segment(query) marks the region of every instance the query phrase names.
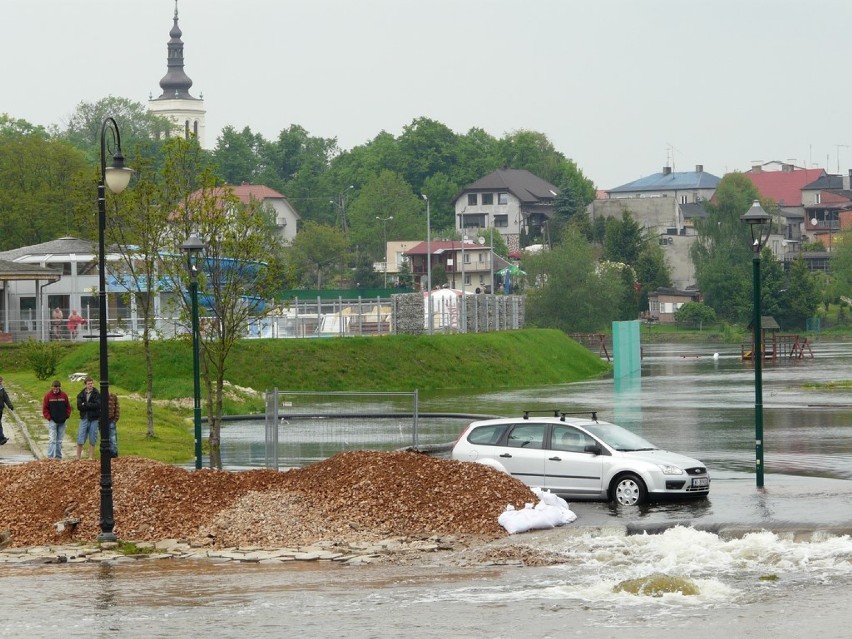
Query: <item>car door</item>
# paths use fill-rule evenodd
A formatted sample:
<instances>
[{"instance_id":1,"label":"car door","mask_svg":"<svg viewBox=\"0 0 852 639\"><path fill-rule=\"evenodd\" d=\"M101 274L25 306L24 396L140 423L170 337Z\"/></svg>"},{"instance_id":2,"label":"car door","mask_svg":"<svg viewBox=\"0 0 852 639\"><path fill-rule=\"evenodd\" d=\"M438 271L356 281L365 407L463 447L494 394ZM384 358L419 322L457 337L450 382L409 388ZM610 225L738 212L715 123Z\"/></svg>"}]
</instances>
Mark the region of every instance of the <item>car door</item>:
<instances>
[{"instance_id":1,"label":"car door","mask_svg":"<svg viewBox=\"0 0 852 639\"><path fill-rule=\"evenodd\" d=\"M529 422L515 423L508 429L497 459L508 472L528 485L542 487L544 480L544 443L547 426L543 423Z\"/></svg>"},{"instance_id":2,"label":"car door","mask_svg":"<svg viewBox=\"0 0 852 639\"><path fill-rule=\"evenodd\" d=\"M598 444L593 438L580 430L568 424L559 424L552 427L544 461L544 487L554 492L570 494L576 496L598 496L602 490L603 461L605 457L587 451L587 447Z\"/></svg>"}]
</instances>

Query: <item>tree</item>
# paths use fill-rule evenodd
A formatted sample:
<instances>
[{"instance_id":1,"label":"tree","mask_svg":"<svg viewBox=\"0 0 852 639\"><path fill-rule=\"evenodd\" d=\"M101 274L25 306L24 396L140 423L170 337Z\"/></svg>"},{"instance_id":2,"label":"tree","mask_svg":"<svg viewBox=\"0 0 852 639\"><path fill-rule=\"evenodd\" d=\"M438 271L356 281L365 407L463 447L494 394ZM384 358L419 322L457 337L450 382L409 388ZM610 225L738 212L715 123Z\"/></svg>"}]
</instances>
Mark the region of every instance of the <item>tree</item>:
<instances>
[{"instance_id":1,"label":"tree","mask_svg":"<svg viewBox=\"0 0 852 639\"><path fill-rule=\"evenodd\" d=\"M337 228L308 221L302 227L293 242L288 253L289 260L296 271L301 273L301 283L308 284L310 278L314 279L317 289L322 288L323 278L323 272L329 267L340 262L340 257L348 251L348 242L342 231Z\"/></svg>"},{"instance_id":2,"label":"tree","mask_svg":"<svg viewBox=\"0 0 852 639\"><path fill-rule=\"evenodd\" d=\"M242 131L238 132L231 126L226 126L218 137L213 156L218 168L218 172L227 184L238 185L244 182L254 183L262 167L262 157L266 142L260 134L253 133L249 127L244 127Z\"/></svg>"},{"instance_id":3,"label":"tree","mask_svg":"<svg viewBox=\"0 0 852 639\"><path fill-rule=\"evenodd\" d=\"M700 302L688 302L679 308L675 313L674 318L676 322L680 323L696 325L701 329L705 323L709 324L716 321L716 313L712 308Z\"/></svg>"},{"instance_id":4,"label":"tree","mask_svg":"<svg viewBox=\"0 0 852 639\"><path fill-rule=\"evenodd\" d=\"M527 293L526 314L527 324L531 326L557 328L567 332L589 332L601 330L618 318L618 307L626 292L621 277L606 276L605 271L597 269L592 246L581 236L575 233L568 235L562 243L550 251L546 251L524 258L523 268L527 273Z\"/></svg>"},{"instance_id":5,"label":"tree","mask_svg":"<svg viewBox=\"0 0 852 639\"><path fill-rule=\"evenodd\" d=\"M192 232L196 234L206 243L198 276L199 295L205 309L201 343L201 365L206 392L211 466L221 467L220 450L226 364L233 346L246 332L249 322L268 313L271 307L268 302L280 288L283 271L278 257L281 249L276 235L267 232L272 221L265 218L266 212L254 202L244 206L229 188L222 188L211 171L187 158L187 162L177 162L170 166L171 175L167 175L166 182L177 185L197 182L201 188L186 194L172 215L169 237L172 248L171 255L163 254L162 269L175 287L175 301L181 309L183 318L189 317L189 298L183 292L188 277L186 263L178 248Z\"/></svg>"},{"instance_id":6,"label":"tree","mask_svg":"<svg viewBox=\"0 0 852 639\"><path fill-rule=\"evenodd\" d=\"M671 270L666 262L665 253L656 241L645 241L634 268L638 282L640 286L639 307L641 311L648 310L648 293L656 291L659 287L672 287Z\"/></svg>"},{"instance_id":7,"label":"tree","mask_svg":"<svg viewBox=\"0 0 852 639\"><path fill-rule=\"evenodd\" d=\"M412 192L410 187L399 174L386 170L373 177L363 186L358 197L348 208L347 215L351 223L350 243L360 246L362 252L367 252L374 261L383 261L386 249L384 244L385 234L388 241L426 237L425 221L422 216L423 200Z\"/></svg>"},{"instance_id":8,"label":"tree","mask_svg":"<svg viewBox=\"0 0 852 639\"><path fill-rule=\"evenodd\" d=\"M606 234L604 240L604 258L614 262L620 262L633 266L638 260L640 252L645 242L642 233L642 227L636 222L628 211L623 210L621 219L609 218L606 223Z\"/></svg>"},{"instance_id":9,"label":"tree","mask_svg":"<svg viewBox=\"0 0 852 639\"><path fill-rule=\"evenodd\" d=\"M758 193L753 184L742 173L727 174L720 182L714 196L714 201L706 205L709 214L706 219L696 221L697 240L690 249L690 254L695 265L697 282L704 295L705 303L712 307L720 317L737 322L747 322L751 312L751 267L752 255L749 228L738 219L748 211L753 201L758 199ZM767 203L763 205L768 213L774 209Z\"/></svg>"},{"instance_id":10,"label":"tree","mask_svg":"<svg viewBox=\"0 0 852 639\"><path fill-rule=\"evenodd\" d=\"M814 274L810 272L807 265L803 259L800 257L792 262L788 276L788 282L787 287L783 294L781 308L778 319L781 326L789 330L797 329L801 330L805 328L807 319L815 315L820 301L820 292Z\"/></svg>"},{"instance_id":11,"label":"tree","mask_svg":"<svg viewBox=\"0 0 852 639\"><path fill-rule=\"evenodd\" d=\"M94 102L80 102L69 119L64 130L60 131L59 136L86 154L92 165L99 165L100 139L103 122L108 117L113 117L118 123L121 134L122 148L126 156L140 157L147 154L158 160L162 158L162 147L166 132L171 130L172 124L168 119L149 113L145 105L125 98L109 96Z\"/></svg>"},{"instance_id":12,"label":"tree","mask_svg":"<svg viewBox=\"0 0 852 639\"><path fill-rule=\"evenodd\" d=\"M0 251L39 243L69 235L92 235L96 226L94 217L96 188L93 183L94 173L87 164L84 154L64 141L46 136L43 129L30 127L23 121L5 120L0 127L0 199ZM74 216L77 206L86 208L86 219L80 223Z\"/></svg>"},{"instance_id":13,"label":"tree","mask_svg":"<svg viewBox=\"0 0 852 639\"><path fill-rule=\"evenodd\" d=\"M121 259L109 267L119 284L125 289L127 298L134 298L138 315L142 323L142 340L146 372L146 393L147 438L155 437L153 406L153 382L154 376L151 347L157 312L155 301L161 291L161 253L175 248L168 233L172 215L185 195L193 191L197 185L195 171L205 164L202 151L196 140L188 142L180 138L171 138L165 145L165 166L160 172L150 158L134 158L135 186L122 196L122 206L107 216L107 236L117 248Z\"/></svg>"}]
</instances>

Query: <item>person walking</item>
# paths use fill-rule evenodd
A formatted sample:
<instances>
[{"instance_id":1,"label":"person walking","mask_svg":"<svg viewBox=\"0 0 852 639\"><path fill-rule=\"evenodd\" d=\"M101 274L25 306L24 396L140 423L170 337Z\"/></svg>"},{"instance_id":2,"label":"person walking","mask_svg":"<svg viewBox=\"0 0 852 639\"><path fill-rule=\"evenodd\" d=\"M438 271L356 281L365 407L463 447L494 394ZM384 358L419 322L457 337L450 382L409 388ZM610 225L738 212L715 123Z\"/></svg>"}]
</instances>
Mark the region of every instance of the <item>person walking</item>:
<instances>
[{"instance_id":1,"label":"person walking","mask_svg":"<svg viewBox=\"0 0 852 639\"><path fill-rule=\"evenodd\" d=\"M120 408L117 395L114 393L109 393L109 400L108 404L110 451L112 457L114 458L118 456L117 438L117 422L120 416Z\"/></svg>"},{"instance_id":2,"label":"person walking","mask_svg":"<svg viewBox=\"0 0 852 639\"><path fill-rule=\"evenodd\" d=\"M51 335L53 340L61 340L62 337L64 314L59 306L53 309L51 316Z\"/></svg>"},{"instance_id":3,"label":"person walking","mask_svg":"<svg viewBox=\"0 0 852 639\"><path fill-rule=\"evenodd\" d=\"M76 458L81 459L83 447L88 439L90 446L90 459L94 459L95 451L95 445L97 441L100 413L100 396L98 391L94 386L94 380L90 377L86 377L85 386L77 396L77 407L79 411L81 420L78 428Z\"/></svg>"},{"instance_id":4,"label":"person walking","mask_svg":"<svg viewBox=\"0 0 852 639\"><path fill-rule=\"evenodd\" d=\"M9 441L3 432L2 419L4 408L8 406L10 410L15 411L8 394L3 385L3 378L0 376L0 445L4 445Z\"/></svg>"},{"instance_id":5,"label":"person walking","mask_svg":"<svg viewBox=\"0 0 852 639\"><path fill-rule=\"evenodd\" d=\"M73 309L70 314L67 321L68 334L71 341L76 341L79 334L80 327L87 321L78 313L76 309Z\"/></svg>"},{"instance_id":6,"label":"person walking","mask_svg":"<svg viewBox=\"0 0 852 639\"><path fill-rule=\"evenodd\" d=\"M50 391L46 394L43 400L43 416L49 423L49 437L47 454L48 458L57 459L62 459L62 445L67 424L67 420L71 415L73 411L68 395L61 388L60 380L55 380Z\"/></svg>"}]
</instances>

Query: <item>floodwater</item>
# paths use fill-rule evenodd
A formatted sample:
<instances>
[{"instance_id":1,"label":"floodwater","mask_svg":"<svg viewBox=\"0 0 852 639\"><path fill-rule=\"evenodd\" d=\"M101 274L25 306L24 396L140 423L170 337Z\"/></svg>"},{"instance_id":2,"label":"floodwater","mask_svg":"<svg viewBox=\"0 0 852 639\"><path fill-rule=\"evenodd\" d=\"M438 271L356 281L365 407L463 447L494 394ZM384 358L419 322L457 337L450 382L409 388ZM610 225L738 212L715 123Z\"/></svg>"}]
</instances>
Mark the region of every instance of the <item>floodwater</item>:
<instances>
[{"instance_id":1,"label":"floodwater","mask_svg":"<svg viewBox=\"0 0 852 639\"><path fill-rule=\"evenodd\" d=\"M111 565L0 566L0 589L5 603L0 636L57 637L278 637L525 637L656 638L674 631L693 637L849 637L852 611L848 605L852 573L852 483L852 403L848 391L809 388L806 384L852 379L852 343L817 342L813 359L765 364L763 377L766 489L754 486L754 371L731 346L645 345L641 379L629 383L604 380L530 390L489 392L465 396L441 394L421 399L421 411L514 414L524 409L597 410L601 418L631 427L653 442L706 461L713 480L708 500L620 509L602 503L571 503L579 519L563 528L515 537L511 540L563 555L565 564L532 568L505 566L453 567L345 566L299 562L277 565L251 565L153 561ZM650 597L613 592L616 583L658 572L690 579L700 594ZM228 448L225 465L250 465L239 454L258 444ZM431 427L437 440L457 434L460 423ZM227 427L225 438L251 427L241 424ZM725 534L738 525L755 530L746 534ZM645 527L661 534L625 534Z\"/></svg>"}]
</instances>

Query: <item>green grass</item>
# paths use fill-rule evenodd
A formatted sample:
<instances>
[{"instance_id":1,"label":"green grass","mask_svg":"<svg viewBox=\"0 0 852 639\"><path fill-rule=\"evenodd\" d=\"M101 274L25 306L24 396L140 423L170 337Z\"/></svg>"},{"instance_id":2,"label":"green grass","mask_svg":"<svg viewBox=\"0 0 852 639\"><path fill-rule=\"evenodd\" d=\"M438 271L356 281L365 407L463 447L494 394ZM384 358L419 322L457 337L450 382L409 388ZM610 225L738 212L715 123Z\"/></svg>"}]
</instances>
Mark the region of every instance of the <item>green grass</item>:
<instances>
[{"instance_id":1,"label":"green grass","mask_svg":"<svg viewBox=\"0 0 852 639\"><path fill-rule=\"evenodd\" d=\"M262 392L276 388L287 390L330 391L400 391L454 389L470 391L533 387L591 379L607 374L612 368L593 353L555 329L533 329L480 334L309 339L245 340L237 344L228 360L225 378L229 383L224 406L226 414L263 413L263 397L234 387L243 387ZM193 458L192 401L193 386L191 344L185 340L168 340L151 343L154 372L154 439L146 438L144 353L140 342L121 342L109 344L109 368L111 387L121 398L121 418L118 426L120 455L139 455L169 463L185 462ZM46 424L41 416L41 399L50 387L50 380L36 380L17 344L0 346L0 369L18 406L26 401L30 409L26 418L31 428ZM83 383L67 381L70 374L85 371L98 381L99 354L96 342L65 346L56 375L73 402ZM70 419L66 443L76 430L77 414Z\"/></svg>"}]
</instances>

